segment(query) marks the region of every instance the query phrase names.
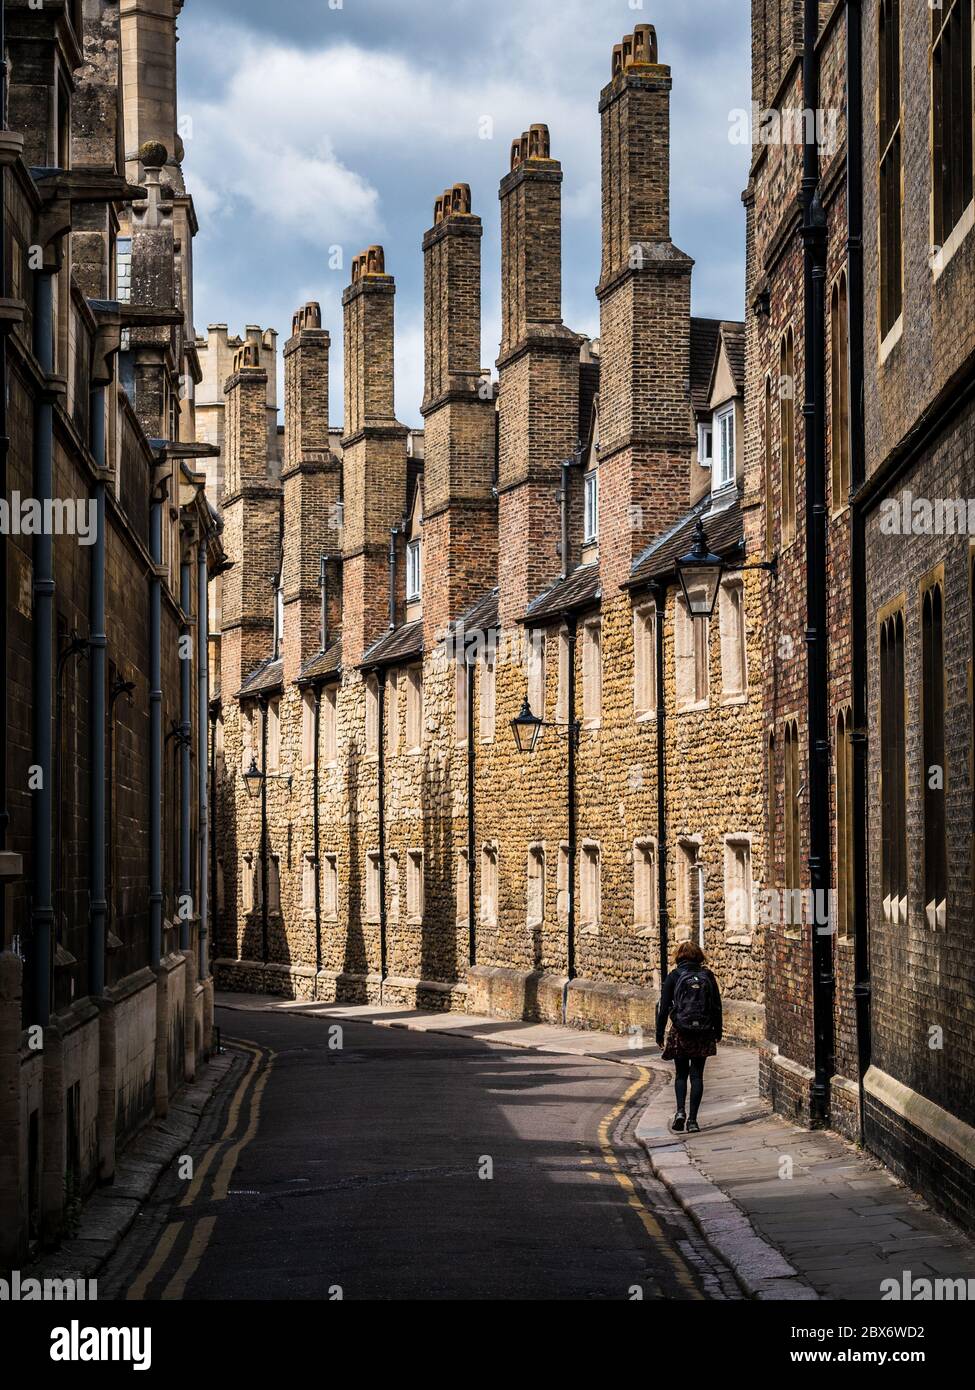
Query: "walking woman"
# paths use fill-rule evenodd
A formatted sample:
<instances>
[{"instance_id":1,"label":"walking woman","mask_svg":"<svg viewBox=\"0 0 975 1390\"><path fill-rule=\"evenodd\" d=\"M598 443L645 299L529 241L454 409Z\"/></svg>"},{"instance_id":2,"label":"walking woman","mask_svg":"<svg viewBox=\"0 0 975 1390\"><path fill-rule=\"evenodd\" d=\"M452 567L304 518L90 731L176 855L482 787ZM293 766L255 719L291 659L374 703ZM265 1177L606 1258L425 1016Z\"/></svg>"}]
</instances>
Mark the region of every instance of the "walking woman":
<instances>
[{"instance_id":1,"label":"walking woman","mask_svg":"<svg viewBox=\"0 0 975 1390\"><path fill-rule=\"evenodd\" d=\"M677 1110L671 1127L675 1131L699 1132L697 1119L704 1088L703 1076L706 1059L716 1054L716 1045L722 1036L722 1007L719 989L714 974L706 967L704 952L696 943L684 942L677 949L675 969L669 973L664 982L657 1013L657 1044L663 1047L662 1058L675 1061L676 1072L675 1087ZM688 1079L690 1079L690 1112L686 1110Z\"/></svg>"}]
</instances>

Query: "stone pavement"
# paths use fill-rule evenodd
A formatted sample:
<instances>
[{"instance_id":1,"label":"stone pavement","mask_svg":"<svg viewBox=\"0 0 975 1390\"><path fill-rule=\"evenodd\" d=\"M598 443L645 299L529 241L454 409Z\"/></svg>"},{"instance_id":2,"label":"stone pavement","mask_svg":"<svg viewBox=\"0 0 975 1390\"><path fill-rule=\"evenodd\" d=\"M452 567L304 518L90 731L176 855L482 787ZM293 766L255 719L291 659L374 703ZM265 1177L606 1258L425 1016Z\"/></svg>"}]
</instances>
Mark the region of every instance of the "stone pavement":
<instances>
[{"instance_id":1,"label":"stone pavement","mask_svg":"<svg viewBox=\"0 0 975 1390\"><path fill-rule=\"evenodd\" d=\"M832 1132L803 1130L770 1113L758 1092L758 1056L754 1048L724 1045L708 1064L699 1135L672 1135L673 1091L668 1083L655 1090L637 1127L637 1137L648 1152L654 1170L752 1297L763 1299L880 1300L883 1279L975 1279L975 1244L890 1174L881 1164ZM643 1039L549 1025L382 1005L337 1005L227 993L217 995L215 1005L229 1009L292 1012L331 1020L353 1019L381 1026L447 1034L525 1048L641 1064L670 1081L674 1069Z\"/></svg>"}]
</instances>

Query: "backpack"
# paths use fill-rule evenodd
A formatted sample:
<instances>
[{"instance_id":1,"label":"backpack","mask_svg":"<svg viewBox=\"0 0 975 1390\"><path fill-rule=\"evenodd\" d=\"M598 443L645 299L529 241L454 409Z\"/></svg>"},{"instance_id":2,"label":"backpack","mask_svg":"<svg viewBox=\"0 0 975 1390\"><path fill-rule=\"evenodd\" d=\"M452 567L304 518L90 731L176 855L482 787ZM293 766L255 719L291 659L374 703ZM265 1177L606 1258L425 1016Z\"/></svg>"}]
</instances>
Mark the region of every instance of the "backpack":
<instances>
[{"instance_id":1,"label":"backpack","mask_svg":"<svg viewBox=\"0 0 975 1390\"><path fill-rule=\"evenodd\" d=\"M713 983L709 972L703 969L682 971L676 983L671 1018L679 1032L691 1034L703 1034L714 1030L715 1001Z\"/></svg>"}]
</instances>

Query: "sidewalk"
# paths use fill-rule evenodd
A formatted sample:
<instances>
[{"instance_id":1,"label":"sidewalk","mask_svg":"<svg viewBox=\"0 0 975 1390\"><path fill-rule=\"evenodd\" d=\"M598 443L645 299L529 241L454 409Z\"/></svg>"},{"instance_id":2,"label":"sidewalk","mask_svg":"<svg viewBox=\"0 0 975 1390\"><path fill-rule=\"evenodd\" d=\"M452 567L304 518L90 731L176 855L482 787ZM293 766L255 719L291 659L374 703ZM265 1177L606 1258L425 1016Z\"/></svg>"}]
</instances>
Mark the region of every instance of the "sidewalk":
<instances>
[{"instance_id":1,"label":"sidewalk","mask_svg":"<svg viewBox=\"0 0 975 1390\"><path fill-rule=\"evenodd\" d=\"M965 1278L975 1280L975 1245L872 1159L830 1131L805 1131L772 1114L759 1096L757 1050L725 1045L709 1064L699 1135L673 1135L668 1128L674 1109L671 1065L660 1061L658 1048L632 1045L650 1040L562 1027L392 1006L324 1004L222 992L214 1005L232 1010L283 1012L470 1038L504 1045L644 1065L666 1082L653 1093L636 1131L657 1174L749 1294L758 1299L880 1300L882 1280Z\"/></svg>"},{"instance_id":2,"label":"sidewalk","mask_svg":"<svg viewBox=\"0 0 975 1390\"><path fill-rule=\"evenodd\" d=\"M669 1132L676 1102L670 1085L655 1094L636 1130L657 1173L713 1246L733 1267L747 1290L757 1298L810 1298L877 1301L882 1297L881 1281L912 1279L975 1279L975 1244L897 1180L876 1160L830 1131L807 1131L771 1113L758 1094L758 1053L747 1047L723 1047L707 1067L701 1133L689 1136Z\"/></svg>"}]
</instances>

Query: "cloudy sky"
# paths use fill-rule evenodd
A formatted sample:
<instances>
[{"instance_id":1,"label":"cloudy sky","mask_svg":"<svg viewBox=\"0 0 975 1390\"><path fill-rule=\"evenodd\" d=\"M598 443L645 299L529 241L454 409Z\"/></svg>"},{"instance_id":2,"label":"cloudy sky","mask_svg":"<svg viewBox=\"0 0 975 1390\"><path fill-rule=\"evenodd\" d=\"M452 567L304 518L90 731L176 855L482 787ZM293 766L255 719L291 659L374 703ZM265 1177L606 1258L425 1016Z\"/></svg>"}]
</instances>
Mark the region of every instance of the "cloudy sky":
<instances>
[{"instance_id":1,"label":"cloudy sky","mask_svg":"<svg viewBox=\"0 0 975 1390\"><path fill-rule=\"evenodd\" d=\"M422 382L422 235L431 223L434 198L449 184L467 182L485 226L483 249L483 362L495 361L499 336L498 182L507 169L511 139L536 121L550 125L553 155L563 164L563 317L575 331L599 334L594 290L599 270L599 91L609 78L612 46L641 21L656 24L661 59L673 70L672 202L674 242L695 258L694 313L739 319L743 308L744 217L740 197L747 175L748 148L729 142L729 113L749 101L748 6L733 0L529 0L187 0L180 23L180 114L186 149L184 169L202 226L195 244L197 330L219 321L239 333L248 322L277 328L285 341L294 309L309 299L320 300L333 345L331 419L341 421L341 297L353 255L373 242L385 245L387 269L397 280L397 413L404 423L417 425Z\"/></svg>"}]
</instances>

